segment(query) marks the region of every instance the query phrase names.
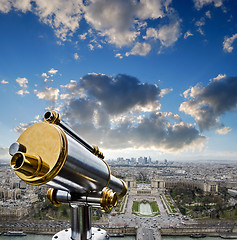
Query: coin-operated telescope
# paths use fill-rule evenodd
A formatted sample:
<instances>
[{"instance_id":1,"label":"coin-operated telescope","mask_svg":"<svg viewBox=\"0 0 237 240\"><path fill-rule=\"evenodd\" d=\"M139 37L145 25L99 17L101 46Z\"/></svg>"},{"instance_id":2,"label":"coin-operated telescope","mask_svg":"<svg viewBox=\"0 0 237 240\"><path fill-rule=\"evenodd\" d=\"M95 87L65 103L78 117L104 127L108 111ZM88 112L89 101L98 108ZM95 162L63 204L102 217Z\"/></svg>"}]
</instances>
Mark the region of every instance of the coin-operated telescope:
<instances>
[{"instance_id":1,"label":"coin-operated telescope","mask_svg":"<svg viewBox=\"0 0 237 240\"><path fill-rule=\"evenodd\" d=\"M48 190L47 197L56 207L63 203L69 203L71 210L71 229L64 230L56 234L52 239L70 239L74 240L97 239L108 239L109 237L106 231L91 227L91 206L99 206L106 212L111 210L117 203L117 199L121 198L127 193L127 187L124 181L113 176L108 165L104 160L103 154L99 151L98 147L91 145L84 140L68 126L62 121L60 115L55 111L50 111L45 113L44 118L44 122L34 124L25 130L20 136L17 141L10 146L9 151L11 157L11 167L20 178L27 183L33 185L38 185L47 184L53 187Z\"/></svg>"}]
</instances>

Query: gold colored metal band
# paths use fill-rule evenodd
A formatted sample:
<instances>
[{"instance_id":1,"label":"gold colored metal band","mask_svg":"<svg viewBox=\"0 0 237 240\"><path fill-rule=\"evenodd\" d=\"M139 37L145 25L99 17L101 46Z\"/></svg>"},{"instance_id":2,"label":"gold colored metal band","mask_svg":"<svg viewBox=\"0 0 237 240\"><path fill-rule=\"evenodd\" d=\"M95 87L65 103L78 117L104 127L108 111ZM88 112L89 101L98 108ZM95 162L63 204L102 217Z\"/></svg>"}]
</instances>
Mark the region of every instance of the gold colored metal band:
<instances>
[{"instance_id":1,"label":"gold colored metal band","mask_svg":"<svg viewBox=\"0 0 237 240\"><path fill-rule=\"evenodd\" d=\"M46 183L52 180L60 171L64 165L65 164L68 152L68 144L66 135L62 129L58 126L57 127L57 128L61 134L62 143L62 147L61 152L56 165L55 166L48 175L47 175L44 183Z\"/></svg>"},{"instance_id":2,"label":"gold colored metal band","mask_svg":"<svg viewBox=\"0 0 237 240\"><path fill-rule=\"evenodd\" d=\"M107 212L111 211L113 207L117 205L117 195L113 190L106 187L102 190L100 202L101 208L103 211Z\"/></svg>"},{"instance_id":3,"label":"gold colored metal band","mask_svg":"<svg viewBox=\"0 0 237 240\"><path fill-rule=\"evenodd\" d=\"M98 146L94 145L91 146L95 149L94 150L93 154L97 156L98 152L99 154L99 150Z\"/></svg>"},{"instance_id":4,"label":"gold colored metal band","mask_svg":"<svg viewBox=\"0 0 237 240\"><path fill-rule=\"evenodd\" d=\"M56 200L56 194L57 190L53 188L50 188L47 192L47 196L48 200L55 206L58 207L62 204Z\"/></svg>"},{"instance_id":5,"label":"gold colored metal band","mask_svg":"<svg viewBox=\"0 0 237 240\"><path fill-rule=\"evenodd\" d=\"M102 152L101 153L98 147L99 146L93 145L91 146L94 148L93 153L95 155L101 159L104 159L104 156Z\"/></svg>"},{"instance_id":6,"label":"gold colored metal band","mask_svg":"<svg viewBox=\"0 0 237 240\"><path fill-rule=\"evenodd\" d=\"M121 179L119 179L122 183L123 184L123 188L121 193L118 195L117 194L118 199L121 199L127 192L127 186L125 182Z\"/></svg>"},{"instance_id":7,"label":"gold colored metal band","mask_svg":"<svg viewBox=\"0 0 237 240\"><path fill-rule=\"evenodd\" d=\"M52 119L46 119L48 120L44 119L45 123L46 122L54 124L59 124L61 120L61 117L59 113L55 111L54 112L53 110L49 112L53 115L51 118Z\"/></svg>"}]
</instances>

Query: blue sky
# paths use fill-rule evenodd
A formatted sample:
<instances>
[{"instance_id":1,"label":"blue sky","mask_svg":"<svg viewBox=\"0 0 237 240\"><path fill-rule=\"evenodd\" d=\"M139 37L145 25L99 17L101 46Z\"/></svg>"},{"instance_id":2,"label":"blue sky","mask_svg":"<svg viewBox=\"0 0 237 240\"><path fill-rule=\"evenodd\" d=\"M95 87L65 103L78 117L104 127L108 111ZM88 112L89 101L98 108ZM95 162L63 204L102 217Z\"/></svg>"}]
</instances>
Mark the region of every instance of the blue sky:
<instances>
[{"instance_id":1,"label":"blue sky","mask_svg":"<svg viewBox=\"0 0 237 240\"><path fill-rule=\"evenodd\" d=\"M191 0L187 1L157 0L96 0L86 1L74 0L70 1L62 0L49 1L43 0L0 0L0 93L1 103L0 126L0 159L9 160L8 148L28 126L42 120L44 112L49 109L57 109L62 115L64 120L70 124L82 137L92 144L97 144L103 151L106 158L151 156L153 160L195 160L202 159L237 160L236 142L237 130L236 115L237 93L237 2L233 0Z\"/></svg>"}]
</instances>

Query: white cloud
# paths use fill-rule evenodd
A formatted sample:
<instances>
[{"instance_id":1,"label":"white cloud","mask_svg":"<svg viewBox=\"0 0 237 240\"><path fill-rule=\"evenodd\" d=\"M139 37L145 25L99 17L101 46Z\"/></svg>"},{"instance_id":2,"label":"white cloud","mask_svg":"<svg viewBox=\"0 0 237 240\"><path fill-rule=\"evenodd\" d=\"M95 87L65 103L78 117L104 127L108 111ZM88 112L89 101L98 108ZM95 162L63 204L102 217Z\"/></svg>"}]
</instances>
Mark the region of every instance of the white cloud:
<instances>
[{"instance_id":1,"label":"white cloud","mask_svg":"<svg viewBox=\"0 0 237 240\"><path fill-rule=\"evenodd\" d=\"M198 124L200 131L208 130L209 129L216 126L218 121L218 117L216 115L213 111L212 107L211 107L208 105L206 106L201 103L194 101L196 100L191 100L188 102L183 102L180 106L179 110L185 112L185 114L189 114L190 115L195 119Z\"/></svg>"},{"instance_id":2,"label":"white cloud","mask_svg":"<svg viewBox=\"0 0 237 240\"><path fill-rule=\"evenodd\" d=\"M82 17L82 9L81 1L75 0L68 1L64 0L51 1L39 0L35 0L36 8L35 6L34 12L40 17L41 21L47 24L53 28L57 36L58 37L63 41L65 41L70 33L74 33L79 27L79 23Z\"/></svg>"},{"instance_id":3,"label":"white cloud","mask_svg":"<svg viewBox=\"0 0 237 240\"><path fill-rule=\"evenodd\" d=\"M16 80L16 81L20 86L20 87L25 88L29 87L27 86L28 82L29 81L25 78L22 78L18 77Z\"/></svg>"},{"instance_id":4,"label":"white cloud","mask_svg":"<svg viewBox=\"0 0 237 240\"><path fill-rule=\"evenodd\" d=\"M184 90L183 96L186 98L190 98L188 97L193 98L194 98L199 95L204 91L204 89L201 84L198 84L193 87L191 87L185 91Z\"/></svg>"},{"instance_id":5,"label":"white cloud","mask_svg":"<svg viewBox=\"0 0 237 240\"><path fill-rule=\"evenodd\" d=\"M89 49L92 51L94 50L94 46L92 44L88 44Z\"/></svg>"},{"instance_id":6,"label":"white cloud","mask_svg":"<svg viewBox=\"0 0 237 240\"><path fill-rule=\"evenodd\" d=\"M95 29L100 32L100 35L107 37L108 42L112 43L119 47L128 46L134 43L137 37L141 35L141 31L139 31L148 25L144 20L150 19L154 20L160 18L166 17L169 10L170 0L165 1L155 0L128 1L118 0L107 0L95 1L93 0L91 4L86 7L85 12L85 18L90 25ZM113 16L111 19L111 12L113 12Z\"/></svg>"},{"instance_id":7,"label":"white cloud","mask_svg":"<svg viewBox=\"0 0 237 240\"><path fill-rule=\"evenodd\" d=\"M131 109L131 112L142 112L149 113L153 112L160 111L161 107L161 105L158 100L156 101L155 101L149 104L144 105L146 106L141 106L137 105L133 107L135 108Z\"/></svg>"},{"instance_id":8,"label":"white cloud","mask_svg":"<svg viewBox=\"0 0 237 240\"><path fill-rule=\"evenodd\" d=\"M135 31L121 31L121 32L116 29L112 28L107 30L106 30L100 35L104 36L108 36L108 42L117 46L118 47L128 46L132 44L136 39L137 37L140 33Z\"/></svg>"},{"instance_id":9,"label":"white cloud","mask_svg":"<svg viewBox=\"0 0 237 240\"><path fill-rule=\"evenodd\" d=\"M195 25L199 28L197 30L200 34L204 36L205 34L202 28L205 24L206 24L205 19L203 16L201 19L195 22Z\"/></svg>"},{"instance_id":10,"label":"white cloud","mask_svg":"<svg viewBox=\"0 0 237 240\"><path fill-rule=\"evenodd\" d=\"M223 125L223 127L216 129L216 132L219 134L224 135L230 132L232 129L231 127L224 127Z\"/></svg>"},{"instance_id":11,"label":"white cloud","mask_svg":"<svg viewBox=\"0 0 237 240\"><path fill-rule=\"evenodd\" d=\"M2 80L1 83L4 84L8 84L9 82L5 80Z\"/></svg>"},{"instance_id":12,"label":"white cloud","mask_svg":"<svg viewBox=\"0 0 237 240\"><path fill-rule=\"evenodd\" d=\"M122 59L123 57L121 53L118 53L114 56L117 58L118 58Z\"/></svg>"},{"instance_id":13,"label":"white cloud","mask_svg":"<svg viewBox=\"0 0 237 240\"><path fill-rule=\"evenodd\" d=\"M52 77L54 75L59 71L54 69L55 68L51 68L48 72L50 74L51 74Z\"/></svg>"},{"instance_id":14,"label":"white cloud","mask_svg":"<svg viewBox=\"0 0 237 240\"><path fill-rule=\"evenodd\" d=\"M174 91L172 90L174 89L170 89L166 88L167 89L161 89L161 94L160 92L161 97L162 97L170 92Z\"/></svg>"},{"instance_id":15,"label":"white cloud","mask_svg":"<svg viewBox=\"0 0 237 240\"><path fill-rule=\"evenodd\" d=\"M210 19L211 19L211 15L210 10L206 12L205 15Z\"/></svg>"},{"instance_id":16,"label":"white cloud","mask_svg":"<svg viewBox=\"0 0 237 240\"><path fill-rule=\"evenodd\" d=\"M155 39L159 39L161 43L162 47L169 47L173 45L178 39L180 35L180 21L178 20L175 21L170 23L170 24L162 26L158 29L152 28L148 28L146 32L146 36L143 38L147 39L151 38Z\"/></svg>"},{"instance_id":17,"label":"white cloud","mask_svg":"<svg viewBox=\"0 0 237 240\"><path fill-rule=\"evenodd\" d=\"M16 81L22 89L16 92L17 94L23 96L30 93L28 92L30 91L26 90L28 87L28 80L26 78L22 78L18 77L16 80Z\"/></svg>"},{"instance_id":18,"label":"white cloud","mask_svg":"<svg viewBox=\"0 0 237 240\"><path fill-rule=\"evenodd\" d=\"M211 80L215 81L218 81L224 78L226 78L226 74L218 74L219 75Z\"/></svg>"},{"instance_id":19,"label":"white cloud","mask_svg":"<svg viewBox=\"0 0 237 240\"><path fill-rule=\"evenodd\" d=\"M11 2L8 0L1 0L0 3L0 11L4 13L8 13L11 9Z\"/></svg>"},{"instance_id":20,"label":"white cloud","mask_svg":"<svg viewBox=\"0 0 237 240\"><path fill-rule=\"evenodd\" d=\"M31 4L31 0L11 0L12 6L17 9L25 13L25 12L30 11L32 6Z\"/></svg>"},{"instance_id":21,"label":"white cloud","mask_svg":"<svg viewBox=\"0 0 237 240\"><path fill-rule=\"evenodd\" d=\"M74 80L70 80L70 83L69 83L65 85L60 85L60 89L61 87L63 92L64 91L65 93L65 91L70 93L70 95L77 95L79 97L84 98L86 96L84 92L84 89L81 88L78 82ZM61 94L62 98L68 98L67 95Z\"/></svg>"},{"instance_id":22,"label":"white cloud","mask_svg":"<svg viewBox=\"0 0 237 240\"><path fill-rule=\"evenodd\" d=\"M65 85L60 85L60 87L68 89L72 89L76 87L77 85L77 81L73 80L70 80L70 83Z\"/></svg>"},{"instance_id":23,"label":"white cloud","mask_svg":"<svg viewBox=\"0 0 237 240\"><path fill-rule=\"evenodd\" d=\"M221 7L223 5L223 1L225 0L193 0L195 5L196 9L199 10L206 5L210 4L214 4L215 7Z\"/></svg>"},{"instance_id":24,"label":"white cloud","mask_svg":"<svg viewBox=\"0 0 237 240\"><path fill-rule=\"evenodd\" d=\"M96 141L96 145L103 141L103 149L126 149L130 148L141 149L155 149L167 152L181 152L190 149L194 150L198 148L200 149L205 145L206 137L199 134L195 127L190 124L186 124L182 122L173 124L168 121L167 117L176 117L178 120L178 116L170 114L158 112L151 112L147 117L143 115L138 116L127 113L122 116L109 120L108 118L104 119L105 116L110 117L104 114L95 114L96 109L93 109L96 105L90 102L84 103L80 101L76 101L69 105L68 104L65 114L68 116L67 121L71 123L74 130L84 137L89 141ZM84 115L84 109L88 109L93 110L90 112L86 111ZM93 120L95 116L100 117L94 120ZM90 118L90 122L86 120Z\"/></svg>"},{"instance_id":25,"label":"white cloud","mask_svg":"<svg viewBox=\"0 0 237 240\"><path fill-rule=\"evenodd\" d=\"M126 56L132 55L136 55L145 56L149 53L151 49L151 45L147 43L143 42L145 43L141 43L137 42L130 52L128 52L127 51Z\"/></svg>"},{"instance_id":26,"label":"white cloud","mask_svg":"<svg viewBox=\"0 0 237 240\"><path fill-rule=\"evenodd\" d=\"M237 88L237 77L222 77L218 76L219 80L210 81L206 87L203 87L199 84L187 90L183 93L184 97L190 99L186 102L183 102L180 106L179 110L184 112L192 116L196 121L201 131L207 130L211 128L220 129L222 128L224 129L216 131L223 132L231 129L230 128L223 128L224 125L220 123L220 117L231 110L236 109L237 103L237 94L236 96Z\"/></svg>"},{"instance_id":27,"label":"white cloud","mask_svg":"<svg viewBox=\"0 0 237 240\"><path fill-rule=\"evenodd\" d=\"M172 1L164 1L164 6L162 2L163 1L151 0L141 0L139 5L138 6L137 12L137 16L142 19L155 19L162 18L164 15L164 7L166 7L166 9L171 2Z\"/></svg>"},{"instance_id":28,"label":"white cloud","mask_svg":"<svg viewBox=\"0 0 237 240\"><path fill-rule=\"evenodd\" d=\"M82 77L79 81L71 80L69 84L60 85L62 93L57 88L46 88L42 91L36 90L34 91L37 97L46 101L57 103L66 121L70 123L74 130L78 132L89 141L93 141L96 144L103 142L104 149L125 149L129 148L144 149L155 149L168 152L179 152L203 147L207 139L196 129L195 125L183 123L178 114L163 112L159 112L161 108L160 100L161 96L168 93L172 89L166 89L162 91L156 84L142 83L136 78L131 76L120 74L114 77L108 76L101 74L92 73ZM20 133L30 125L21 123L15 130ZM38 115L35 120L40 120Z\"/></svg>"},{"instance_id":29,"label":"white cloud","mask_svg":"<svg viewBox=\"0 0 237 240\"><path fill-rule=\"evenodd\" d=\"M48 73L42 73L41 77L44 79L44 82L47 82L49 77L47 74Z\"/></svg>"},{"instance_id":30,"label":"white cloud","mask_svg":"<svg viewBox=\"0 0 237 240\"><path fill-rule=\"evenodd\" d=\"M16 92L19 96L20 95L23 96L30 93L29 92L29 91L22 89Z\"/></svg>"},{"instance_id":31,"label":"white cloud","mask_svg":"<svg viewBox=\"0 0 237 240\"><path fill-rule=\"evenodd\" d=\"M195 22L195 25L199 27L206 25L205 24L205 18L201 18L201 19Z\"/></svg>"},{"instance_id":32,"label":"white cloud","mask_svg":"<svg viewBox=\"0 0 237 240\"><path fill-rule=\"evenodd\" d=\"M56 35L61 40L57 42L60 44L72 37L75 32L79 29L79 25L82 19L91 27L86 33L79 34L79 39L83 40L91 38L99 40L96 42L91 42L88 46L93 51L95 47L102 48L102 43L108 43L113 44L117 47L130 46L135 46L139 36L144 37L144 30L147 26L147 20L152 21L163 18L167 18L171 23L165 26L160 25L160 29L158 38L160 41L163 47L171 46L178 39L180 30L178 24L173 22L173 19L177 17L176 11L170 6L173 0L142 0L138 1L128 0L92 0L88 1L76 0L66 1L68 0L54 0L50 1L40 0L2 0L0 4L0 11L6 13L12 10L25 12L29 11L38 16L41 22L45 23L53 29Z\"/></svg>"},{"instance_id":33,"label":"white cloud","mask_svg":"<svg viewBox=\"0 0 237 240\"><path fill-rule=\"evenodd\" d=\"M159 33L158 29L154 28L147 28L146 31L146 36L142 37L145 39L151 38L158 39L159 39Z\"/></svg>"},{"instance_id":34,"label":"white cloud","mask_svg":"<svg viewBox=\"0 0 237 240\"><path fill-rule=\"evenodd\" d=\"M84 34L79 35L79 37L81 40L85 40L87 36L88 33L84 33Z\"/></svg>"},{"instance_id":35,"label":"white cloud","mask_svg":"<svg viewBox=\"0 0 237 240\"><path fill-rule=\"evenodd\" d=\"M79 57L78 53L74 53L74 59L77 60L79 59Z\"/></svg>"},{"instance_id":36,"label":"white cloud","mask_svg":"<svg viewBox=\"0 0 237 240\"><path fill-rule=\"evenodd\" d=\"M202 148L206 141L206 137L200 134L194 125L183 123L178 114L159 112L161 108L160 99L162 94L168 93L172 89L166 89L162 92L156 84L142 83L135 77L120 74L114 77L108 76L101 74L92 73L85 76L78 81L71 80L70 83L60 87L66 93L59 95L62 100L66 99L67 103L61 109L64 115L75 131L80 132L80 135L90 141L97 143L103 142L103 149L125 149L129 148L144 149L156 149L168 152L178 152L193 149Z\"/></svg>"},{"instance_id":37,"label":"white cloud","mask_svg":"<svg viewBox=\"0 0 237 240\"><path fill-rule=\"evenodd\" d=\"M75 87L78 93L78 88L80 88L80 91L88 94L98 101L105 110L111 115L115 115L120 114L127 111L128 109L132 110L136 106L146 107L148 105L152 104L156 105L155 101L160 99L160 90L158 86L154 84L142 84L137 78L124 74L120 74L114 77L107 76L102 74L89 74L83 77L80 81Z\"/></svg>"},{"instance_id":38,"label":"white cloud","mask_svg":"<svg viewBox=\"0 0 237 240\"><path fill-rule=\"evenodd\" d=\"M89 5L84 8L85 12L85 18L88 23L93 26L94 29L100 32L101 35L107 37L109 42L118 46L128 45L133 42L137 35L136 31L131 29L133 22L133 18L135 14L136 6L132 1L112 0L107 0L95 1L93 0ZM111 17L111 13L113 13L113 17Z\"/></svg>"},{"instance_id":39,"label":"white cloud","mask_svg":"<svg viewBox=\"0 0 237 240\"><path fill-rule=\"evenodd\" d=\"M176 114L169 112L167 116L175 120L180 121L181 121L181 117L177 114Z\"/></svg>"},{"instance_id":40,"label":"white cloud","mask_svg":"<svg viewBox=\"0 0 237 240\"><path fill-rule=\"evenodd\" d=\"M60 97L60 99L65 100L72 100L73 98L73 96L69 94L61 94Z\"/></svg>"},{"instance_id":41,"label":"white cloud","mask_svg":"<svg viewBox=\"0 0 237 240\"><path fill-rule=\"evenodd\" d=\"M39 16L40 20L54 29L55 33L61 40L65 41L70 33L74 33L78 29L80 21L82 17L82 6L81 1L75 0L68 1L64 0L51 0L53 1L37 0L33 1L29 0L2 0L0 3L0 11L7 13L13 9L17 11L21 11L25 13L27 11L31 11L38 16Z\"/></svg>"},{"instance_id":42,"label":"white cloud","mask_svg":"<svg viewBox=\"0 0 237 240\"><path fill-rule=\"evenodd\" d=\"M34 90L36 91L34 91L37 96L39 99L43 99L47 101L56 102L59 96L59 89L54 88L50 87L51 88L46 88L42 91Z\"/></svg>"},{"instance_id":43,"label":"white cloud","mask_svg":"<svg viewBox=\"0 0 237 240\"><path fill-rule=\"evenodd\" d=\"M26 12L31 10L31 0L1 0L0 3L0 11L4 13L8 13L13 8L18 9L16 10L21 11L25 13Z\"/></svg>"},{"instance_id":44,"label":"white cloud","mask_svg":"<svg viewBox=\"0 0 237 240\"><path fill-rule=\"evenodd\" d=\"M41 77L46 78L50 77L48 76L47 73L42 73Z\"/></svg>"},{"instance_id":45,"label":"white cloud","mask_svg":"<svg viewBox=\"0 0 237 240\"><path fill-rule=\"evenodd\" d=\"M232 45L233 43L237 38L237 33L235 34L231 37L227 38L229 37L225 36L223 44L223 50L226 52L231 53L233 50L234 49Z\"/></svg>"},{"instance_id":46,"label":"white cloud","mask_svg":"<svg viewBox=\"0 0 237 240\"><path fill-rule=\"evenodd\" d=\"M205 34L202 28L200 26L197 30L200 34L204 36Z\"/></svg>"},{"instance_id":47,"label":"white cloud","mask_svg":"<svg viewBox=\"0 0 237 240\"><path fill-rule=\"evenodd\" d=\"M184 35L184 39L186 39L191 36L193 36L193 34L189 31L187 31Z\"/></svg>"},{"instance_id":48,"label":"white cloud","mask_svg":"<svg viewBox=\"0 0 237 240\"><path fill-rule=\"evenodd\" d=\"M178 20L177 22L170 24L166 26L162 26L159 30L159 40L160 40L162 45L166 47L168 47L172 45L178 40L180 33L180 23Z\"/></svg>"}]
</instances>

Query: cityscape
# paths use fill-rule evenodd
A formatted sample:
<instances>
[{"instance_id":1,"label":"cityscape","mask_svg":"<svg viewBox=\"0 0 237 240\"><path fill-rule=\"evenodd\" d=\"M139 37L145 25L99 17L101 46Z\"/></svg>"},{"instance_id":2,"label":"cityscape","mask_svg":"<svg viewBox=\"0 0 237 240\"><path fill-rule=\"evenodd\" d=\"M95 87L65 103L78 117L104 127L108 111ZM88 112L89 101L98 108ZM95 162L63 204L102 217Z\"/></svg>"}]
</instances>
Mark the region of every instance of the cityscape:
<instances>
[{"instance_id":1,"label":"cityscape","mask_svg":"<svg viewBox=\"0 0 237 240\"><path fill-rule=\"evenodd\" d=\"M70 0L0 0L0 147L0 239L6 240L8 234L19 234L27 240L65 239L64 234L70 239L93 239L98 234L110 239L139 240L189 240L195 238L210 240L237 239L237 152L236 148L237 126L237 0ZM81 231L81 225L89 231Z\"/></svg>"},{"instance_id":2,"label":"cityscape","mask_svg":"<svg viewBox=\"0 0 237 240\"><path fill-rule=\"evenodd\" d=\"M237 164L232 161L184 161L154 160L149 157L144 157L127 159L121 158L114 160L107 160L113 175L125 180L128 187L128 193L111 213L106 214L97 209L93 210L93 225L107 230L111 236L134 236L138 239L160 239L164 236L182 235L191 236L195 234L205 236L237 237L236 221L237 217ZM52 208L51 203L46 199L47 185L43 185L39 187L28 185L18 178L9 165L2 165L0 169L1 180L0 185L0 231L21 230L27 233L45 234L53 234L62 229L70 227L70 215L68 207Z\"/></svg>"}]
</instances>

